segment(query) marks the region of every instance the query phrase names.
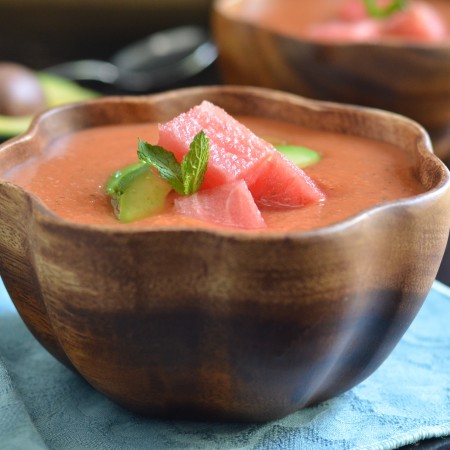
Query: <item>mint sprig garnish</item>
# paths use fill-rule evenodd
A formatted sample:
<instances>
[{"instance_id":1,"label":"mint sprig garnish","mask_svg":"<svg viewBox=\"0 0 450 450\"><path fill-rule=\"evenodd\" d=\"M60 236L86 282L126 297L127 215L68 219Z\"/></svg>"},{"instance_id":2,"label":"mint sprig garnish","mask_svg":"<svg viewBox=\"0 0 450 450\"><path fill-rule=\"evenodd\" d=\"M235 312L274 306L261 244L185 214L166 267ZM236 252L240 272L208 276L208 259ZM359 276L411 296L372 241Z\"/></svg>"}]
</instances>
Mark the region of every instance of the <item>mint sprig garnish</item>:
<instances>
[{"instance_id":1,"label":"mint sprig garnish","mask_svg":"<svg viewBox=\"0 0 450 450\"><path fill-rule=\"evenodd\" d=\"M181 162L181 173L183 181L184 194L187 195L197 192L202 184L207 167L209 156L209 139L202 130L194 138L193 142L190 145L190 151L186 153Z\"/></svg>"},{"instance_id":2,"label":"mint sprig garnish","mask_svg":"<svg viewBox=\"0 0 450 450\"><path fill-rule=\"evenodd\" d=\"M145 163L156 168L162 178L168 182L175 190L177 192L183 195L184 189L180 165L176 159L173 153L160 146L150 144L139 139L138 146L138 158Z\"/></svg>"},{"instance_id":3,"label":"mint sprig garnish","mask_svg":"<svg viewBox=\"0 0 450 450\"><path fill-rule=\"evenodd\" d=\"M169 183L178 194L183 195L189 195L198 191L204 179L209 157L209 140L203 131L200 131L194 138L190 145L190 149L184 156L180 164L173 153L158 145L153 145L139 139L138 146L138 158L147 164L157 169L161 177Z\"/></svg>"},{"instance_id":4,"label":"mint sprig garnish","mask_svg":"<svg viewBox=\"0 0 450 450\"><path fill-rule=\"evenodd\" d=\"M379 19L383 19L400 10L405 8L407 6L408 0L392 0L390 4L386 5L385 7L381 7L377 5L377 0L363 0L367 11L369 15L375 18Z\"/></svg>"}]
</instances>

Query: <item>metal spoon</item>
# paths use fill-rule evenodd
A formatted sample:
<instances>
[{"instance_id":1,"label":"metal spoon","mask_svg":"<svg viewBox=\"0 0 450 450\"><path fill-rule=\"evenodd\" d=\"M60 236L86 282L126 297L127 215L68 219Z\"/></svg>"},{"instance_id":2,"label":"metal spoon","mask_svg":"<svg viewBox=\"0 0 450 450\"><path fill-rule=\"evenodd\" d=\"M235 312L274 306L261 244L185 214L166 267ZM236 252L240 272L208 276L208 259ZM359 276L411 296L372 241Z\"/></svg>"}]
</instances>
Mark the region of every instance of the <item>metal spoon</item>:
<instances>
[{"instance_id":1,"label":"metal spoon","mask_svg":"<svg viewBox=\"0 0 450 450\"><path fill-rule=\"evenodd\" d=\"M114 86L124 90L138 92L153 90L171 85L198 74L214 62L217 57L217 50L204 29L197 26L183 26L175 28L157 32L120 50L108 61L90 59L68 62L49 67L44 71L76 81L96 81Z\"/></svg>"}]
</instances>

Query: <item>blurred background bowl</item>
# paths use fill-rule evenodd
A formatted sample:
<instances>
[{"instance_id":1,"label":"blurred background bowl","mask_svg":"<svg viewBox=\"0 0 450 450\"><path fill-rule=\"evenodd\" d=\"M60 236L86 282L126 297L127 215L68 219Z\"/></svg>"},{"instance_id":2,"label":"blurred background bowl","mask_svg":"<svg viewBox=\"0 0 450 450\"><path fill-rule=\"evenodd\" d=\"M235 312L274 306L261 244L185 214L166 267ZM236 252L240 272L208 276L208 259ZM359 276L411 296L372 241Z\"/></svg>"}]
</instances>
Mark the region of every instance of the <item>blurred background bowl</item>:
<instances>
[{"instance_id":1,"label":"blurred background bowl","mask_svg":"<svg viewBox=\"0 0 450 450\"><path fill-rule=\"evenodd\" d=\"M312 98L369 106L396 112L411 117L423 125L431 135L436 154L443 159L450 158L450 41L434 44L419 44L394 42L330 43L314 41L305 36L304 28L315 21L327 20L334 16L341 1L315 0L302 10L303 3L287 0L260 1L250 0L216 0L213 5L212 24L215 37L219 50L219 66L225 82L235 84L246 84L281 89ZM276 20L275 6L277 2L292 6L293 12L285 21L289 22L283 31L283 24L271 24L271 19ZM434 0L433 4L442 11L447 8L447 18L450 13L449 2ZM263 8L270 8L271 14L263 20L258 19ZM298 28L299 35L292 32L294 27Z\"/></svg>"}]
</instances>

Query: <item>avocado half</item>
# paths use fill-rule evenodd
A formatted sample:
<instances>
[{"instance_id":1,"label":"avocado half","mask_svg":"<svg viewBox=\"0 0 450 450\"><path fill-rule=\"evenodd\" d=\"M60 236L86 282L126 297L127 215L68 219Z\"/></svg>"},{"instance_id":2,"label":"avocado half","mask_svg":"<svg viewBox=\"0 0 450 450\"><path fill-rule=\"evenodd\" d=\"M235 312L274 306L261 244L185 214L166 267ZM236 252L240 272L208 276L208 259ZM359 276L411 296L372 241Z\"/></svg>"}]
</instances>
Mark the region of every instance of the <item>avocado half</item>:
<instances>
[{"instance_id":1,"label":"avocado half","mask_svg":"<svg viewBox=\"0 0 450 450\"><path fill-rule=\"evenodd\" d=\"M100 96L97 92L84 88L73 82L63 78L45 73L39 72L37 76L42 86L47 102L48 108L64 104L82 101ZM33 117L31 116L10 116L0 115L0 140L4 140L22 133L27 130Z\"/></svg>"}]
</instances>

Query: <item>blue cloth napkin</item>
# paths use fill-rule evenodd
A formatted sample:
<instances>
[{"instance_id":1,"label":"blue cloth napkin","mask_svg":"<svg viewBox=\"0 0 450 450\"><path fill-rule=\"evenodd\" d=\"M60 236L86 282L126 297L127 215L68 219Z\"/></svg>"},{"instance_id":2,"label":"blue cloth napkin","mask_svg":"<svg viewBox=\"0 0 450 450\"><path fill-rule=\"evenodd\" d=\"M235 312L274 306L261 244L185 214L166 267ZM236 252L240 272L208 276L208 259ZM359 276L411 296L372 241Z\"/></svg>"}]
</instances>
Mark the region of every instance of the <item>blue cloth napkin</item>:
<instances>
[{"instance_id":1,"label":"blue cloth napkin","mask_svg":"<svg viewBox=\"0 0 450 450\"><path fill-rule=\"evenodd\" d=\"M450 435L450 288L436 281L422 310L395 350L380 368L364 382L341 396L297 412L280 420L264 424L231 424L154 420L127 412L98 393L79 377L54 360L32 337L17 315L4 288L0 282L0 450L69 450L208 449L282 450L301 449L358 449L375 450L392 449L428 438Z\"/></svg>"}]
</instances>

